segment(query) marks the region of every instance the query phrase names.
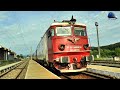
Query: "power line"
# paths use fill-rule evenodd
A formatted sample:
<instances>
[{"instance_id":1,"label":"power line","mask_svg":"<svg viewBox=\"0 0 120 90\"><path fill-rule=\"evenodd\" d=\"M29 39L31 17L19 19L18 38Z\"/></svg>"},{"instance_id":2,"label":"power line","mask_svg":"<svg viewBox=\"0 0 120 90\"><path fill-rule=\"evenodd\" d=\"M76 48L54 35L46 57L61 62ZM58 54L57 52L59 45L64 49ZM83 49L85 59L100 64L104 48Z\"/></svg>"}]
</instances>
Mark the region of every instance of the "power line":
<instances>
[{"instance_id":1,"label":"power line","mask_svg":"<svg viewBox=\"0 0 120 90\"><path fill-rule=\"evenodd\" d=\"M16 19L16 21L18 24L18 29L22 30L21 31L21 36L23 40L24 43L23 43L25 47L29 50L29 49L26 43L25 42L24 36L23 33L21 26L20 21L17 16L15 11L14 14L14 15Z\"/></svg>"}]
</instances>

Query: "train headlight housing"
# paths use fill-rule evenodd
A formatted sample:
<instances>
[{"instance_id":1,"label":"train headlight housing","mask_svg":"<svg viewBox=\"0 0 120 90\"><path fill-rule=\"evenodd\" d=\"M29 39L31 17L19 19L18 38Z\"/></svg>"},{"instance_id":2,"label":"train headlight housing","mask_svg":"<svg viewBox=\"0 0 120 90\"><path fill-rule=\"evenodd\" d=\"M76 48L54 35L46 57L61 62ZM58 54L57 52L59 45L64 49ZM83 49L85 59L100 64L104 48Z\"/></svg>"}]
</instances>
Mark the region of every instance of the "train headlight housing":
<instances>
[{"instance_id":1,"label":"train headlight housing","mask_svg":"<svg viewBox=\"0 0 120 90\"><path fill-rule=\"evenodd\" d=\"M89 44L86 44L83 46L85 50L89 47Z\"/></svg>"},{"instance_id":2,"label":"train headlight housing","mask_svg":"<svg viewBox=\"0 0 120 90\"><path fill-rule=\"evenodd\" d=\"M60 44L58 47L59 50L63 51L65 49L65 45L64 44Z\"/></svg>"},{"instance_id":3,"label":"train headlight housing","mask_svg":"<svg viewBox=\"0 0 120 90\"><path fill-rule=\"evenodd\" d=\"M84 66L87 65L86 57L82 57L80 62L82 62L80 63Z\"/></svg>"}]
</instances>

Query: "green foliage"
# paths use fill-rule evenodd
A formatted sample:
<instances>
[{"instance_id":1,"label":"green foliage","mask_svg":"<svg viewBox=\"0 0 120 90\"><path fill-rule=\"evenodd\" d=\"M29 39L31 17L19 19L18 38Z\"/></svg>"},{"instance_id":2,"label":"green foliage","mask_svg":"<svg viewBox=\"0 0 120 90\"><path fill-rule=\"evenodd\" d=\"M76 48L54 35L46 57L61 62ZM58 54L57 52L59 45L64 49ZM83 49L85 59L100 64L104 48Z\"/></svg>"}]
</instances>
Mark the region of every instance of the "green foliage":
<instances>
[{"instance_id":1,"label":"green foliage","mask_svg":"<svg viewBox=\"0 0 120 90\"><path fill-rule=\"evenodd\" d=\"M114 44L113 44L105 46L101 46L100 49L101 57L113 57L114 58L116 56L120 56L120 43L116 43ZM91 55L94 55L96 57L97 54L98 56L98 48L97 47L93 47L91 48L92 52L91 50Z\"/></svg>"},{"instance_id":2,"label":"green foliage","mask_svg":"<svg viewBox=\"0 0 120 90\"><path fill-rule=\"evenodd\" d=\"M110 53L110 50L105 49L101 49L100 52L101 52L101 56L104 57L109 57Z\"/></svg>"},{"instance_id":3,"label":"green foliage","mask_svg":"<svg viewBox=\"0 0 120 90\"><path fill-rule=\"evenodd\" d=\"M20 57L23 58L23 56L24 55L20 54Z\"/></svg>"},{"instance_id":4,"label":"green foliage","mask_svg":"<svg viewBox=\"0 0 120 90\"><path fill-rule=\"evenodd\" d=\"M120 56L120 48L115 48L116 56Z\"/></svg>"},{"instance_id":5,"label":"green foliage","mask_svg":"<svg viewBox=\"0 0 120 90\"><path fill-rule=\"evenodd\" d=\"M17 56L18 59L23 58L24 58L22 54L18 55Z\"/></svg>"},{"instance_id":6,"label":"green foliage","mask_svg":"<svg viewBox=\"0 0 120 90\"><path fill-rule=\"evenodd\" d=\"M3 66L13 63L17 62L19 60L1 60L0 63L0 67Z\"/></svg>"},{"instance_id":7,"label":"green foliage","mask_svg":"<svg viewBox=\"0 0 120 90\"><path fill-rule=\"evenodd\" d=\"M117 43L104 46L100 47L103 49L114 50L117 48L120 48L120 42Z\"/></svg>"},{"instance_id":8,"label":"green foliage","mask_svg":"<svg viewBox=\"0 0 120 90\"><path fill-rule=\"evenodd\" d=\"M98 51L96 50L92 50L91 53L92 56L93 54L96 58L96 56L98 53Z\"/></svg>"}]
</instances>

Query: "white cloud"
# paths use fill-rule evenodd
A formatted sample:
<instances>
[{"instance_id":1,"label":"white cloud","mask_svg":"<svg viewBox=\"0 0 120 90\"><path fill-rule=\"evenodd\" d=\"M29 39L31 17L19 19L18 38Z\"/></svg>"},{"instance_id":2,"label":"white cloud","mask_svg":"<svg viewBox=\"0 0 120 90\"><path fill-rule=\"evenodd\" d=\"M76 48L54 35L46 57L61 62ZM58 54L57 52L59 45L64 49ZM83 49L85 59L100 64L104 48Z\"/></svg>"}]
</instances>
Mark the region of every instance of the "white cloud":
<instances>
[{"instance_id":1,"label":"white cloud","mask_svg":"<svg viewBox=\"0 0 120 90\"><path fill-rule=\"evenodd\" d=\"M116 38L120 38L120 34L118 33L116 34L115 34L111 37Z\"/></svg>"},{"instance_id":2,"label":"white cloud","mask_svg":"<svg viewBox=\"0 0 120 90\"><path fill-rule=\"evenodd\" d=\"M0 22L3 21L8 18L8 14L7 16L8 11L0 11Z\"/></svg>"},{"instance_id":3,"label":"white cloud","mask_svg":"<svg viewBox=\"0 0 120 90\"><path fill-rule=\"evenodd\" d=\"M46 12L48 11L42 12L41 11L37 13L31 12L27 13L27 12L16 13L16 17L19 18L20 23L19 21L18 23L15 17L10 14L8 16L8 12L0 12L0 17L2 21L0 21L0 40L2 44L9 47L12 46L12 49L19 53L26 53L29 51L26 49L26 52L24 49L26 48L30 45L34 47L36 47L40 40L40 36L41 38L45 32L49 27L51 23L52 23L54 19L58 21L66 20L70 20L72 15L77 19L77 22L84 23L87 25L87 29L88 35L91 40L91 45L97 45L96 29L95 25L95 21L97 21L99 24L99 32L100 42L103 45L109 42L108 39L110 36L110 44L114 39L118 38L119 40L120 36L119 34L120 32L119 30L120 26L120 19L119 21L120 16L120 12L115 12L115 13L118 17L118 19L116 20L109 20L107 17L108 11L102 11L96 12L92 11L86 12L88 11L60 11ZM16 21L14 21L15 19ZM34 41L34 45L33 43ZM3 22L4 21L6 22Z\"/></svg>"},{"instance_id":4,"label":"white cloud","mask_svg":"<svg viewBox=\"0 0 120 90\"><path fill-rule=\"evenodd\" d=\"M32 26L36 26L37 25L33 23Z\"/></svg>"}]
</instances>

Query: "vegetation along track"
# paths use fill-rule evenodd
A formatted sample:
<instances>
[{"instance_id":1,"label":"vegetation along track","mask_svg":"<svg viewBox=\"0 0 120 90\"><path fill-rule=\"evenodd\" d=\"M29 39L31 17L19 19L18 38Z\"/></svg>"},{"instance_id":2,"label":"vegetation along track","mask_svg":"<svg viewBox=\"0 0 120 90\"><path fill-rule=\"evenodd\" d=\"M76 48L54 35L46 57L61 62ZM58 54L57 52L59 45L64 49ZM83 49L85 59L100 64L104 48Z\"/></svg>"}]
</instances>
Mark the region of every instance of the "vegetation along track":
<instances>
[{"instance_id":1,"label":"vegetation along track","mask_svg":"<svg viewBox=\"0 0 120 90\"><path fill-rule=\"evenodd\" d=\"M27 68L29 60L24 60L20 65L13 69L8 71L8 72L0 76L0 79L24 79Z\"/></svg>"}]
</instances>

